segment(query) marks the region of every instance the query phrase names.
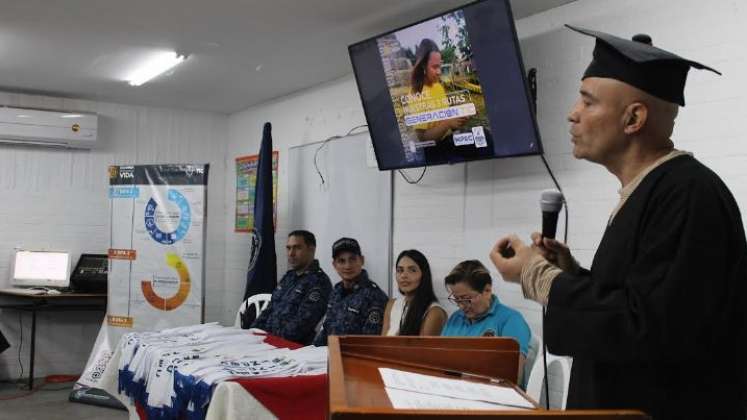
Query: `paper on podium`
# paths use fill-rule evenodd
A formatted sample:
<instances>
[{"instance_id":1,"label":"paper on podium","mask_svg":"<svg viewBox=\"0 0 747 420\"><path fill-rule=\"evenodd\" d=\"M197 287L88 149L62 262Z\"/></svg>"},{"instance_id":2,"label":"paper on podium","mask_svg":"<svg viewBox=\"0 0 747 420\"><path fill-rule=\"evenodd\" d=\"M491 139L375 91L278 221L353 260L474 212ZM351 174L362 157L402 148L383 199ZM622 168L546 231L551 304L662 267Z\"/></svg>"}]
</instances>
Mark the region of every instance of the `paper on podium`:
<instances>
[{"instance_id":1,"label":"paper on podium","mask_svg":"<svg viewBox=\"0 0 747 420\"><path fill-rule=\"evenodd\" d=\"M447 410L516 410L516 407L511 407L499 404L464 399L425 394L417 392L401 390L387 387L385 390L392 405L395 409L424 409Z\"/></svg>"},{"instance_id":2,"label":"paper on podium","mask_svg":"<svg viewBox=\"0 0 747 420\"><path fill-rule=\"evenodd\" d=\"M535 407L524 397L512 388L463 380L438 377L386 368L379 368L388 395L393 406L401 409L410 408L498 409L495 404L513 408L531 409ZM484 408L482 404L472 404L476 402L488 403L490 407ZM447 407L435 406L439 404L454 404ZM416 398L412 393L421 394L421 399ZM395 390L408 391L408 394L399 393ZM399 406L395 404L404 404L408 406ZM390 393L390 388L396 391ZM432 398L434 396L443 398Z\"/></svg>"}]
</instances>

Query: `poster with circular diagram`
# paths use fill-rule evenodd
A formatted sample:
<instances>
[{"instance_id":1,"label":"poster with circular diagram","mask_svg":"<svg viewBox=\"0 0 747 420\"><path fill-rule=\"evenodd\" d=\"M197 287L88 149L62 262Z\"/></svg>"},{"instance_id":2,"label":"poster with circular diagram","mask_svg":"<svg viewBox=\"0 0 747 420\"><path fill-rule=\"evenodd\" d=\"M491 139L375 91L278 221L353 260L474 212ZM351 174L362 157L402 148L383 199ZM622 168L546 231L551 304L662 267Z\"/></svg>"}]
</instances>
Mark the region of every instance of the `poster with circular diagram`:
<instances>
[{"instance_id":1,"label":"poster with circular diagram","mask_svg":"<svg viewBox=\"0 0 747 420\"><path fill-rule=\"evenodd\" d=\"M112 231L111 235L109 285L109 306L107 320L108 326L139 330L153 330L200 323L203 315L203 301L206 188L208 165L153 165L119 166L110 168L110 188Z\"/></svg>"},{"instance_id":2,"label":"poster with circular diagram","mask_svg":"<svg viewBox=\"0 0 747 420\"><path fill-rule=\"evenodd\" d=\"M166 164L158 165L109 166L110 235L107 314L83 374L76 384L76 389L96 388L109 363L120 337L131 331L153 331L174 327L201 323L204 318L204 290L206 217L208 164Z\"/></svg>"}]
</instances>

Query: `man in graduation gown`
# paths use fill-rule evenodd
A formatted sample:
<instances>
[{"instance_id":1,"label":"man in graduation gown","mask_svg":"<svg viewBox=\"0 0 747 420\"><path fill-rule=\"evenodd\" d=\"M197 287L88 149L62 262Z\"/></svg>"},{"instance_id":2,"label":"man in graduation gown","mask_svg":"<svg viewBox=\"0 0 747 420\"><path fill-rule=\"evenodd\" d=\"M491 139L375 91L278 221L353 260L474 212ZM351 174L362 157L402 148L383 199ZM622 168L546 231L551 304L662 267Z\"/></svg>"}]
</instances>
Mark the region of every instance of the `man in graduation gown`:
<instances>
[{"instance_id":1,"label":"man in graduation gown","mask_svg":"<svg viewBox=\"0 0 747 420\"><path fill-rule=\"evenodd\" d=\"M531 247L524 244L515 234L499 239L490 256L505 280L519 282L525 296L546 306L544 339L550 352L573 357L567 408L636 408L658 418L745 418L745 293L747 248L740 212L732 195L718 176L688 153L675 149L670 139L679 106L684 106L683 92L688 68L715 70L652 46L650 36L636 35L632 41L589 30L570 28L597 39L593 59L582 79L580 97L569 114L574 156L605 166L622 184L619 203L612 213L590 270L580 268L563 243L533 233Z\"/></svg>"}]
</instances>

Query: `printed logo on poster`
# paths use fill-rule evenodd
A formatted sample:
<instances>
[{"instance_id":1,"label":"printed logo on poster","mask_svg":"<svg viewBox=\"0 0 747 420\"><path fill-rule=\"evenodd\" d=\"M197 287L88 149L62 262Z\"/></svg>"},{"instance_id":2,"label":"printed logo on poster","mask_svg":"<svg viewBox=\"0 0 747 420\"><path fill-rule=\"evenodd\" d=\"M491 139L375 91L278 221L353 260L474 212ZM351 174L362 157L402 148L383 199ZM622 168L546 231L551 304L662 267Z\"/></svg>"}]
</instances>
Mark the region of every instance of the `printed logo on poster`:
<instances>
[{"instance_id":1,"label":"printed logo on poster","mask_svg":"<svg viewBox=\"0 0 747 420\"><path fill-rule=\"evenodd\" d=\"M118 175L120 179L134 179L135 177L135 170L134 166L120 166L119 169L119 173Z\"/></svg>"},{"instance_id":2,"label":"printed logo on poster","mask_svg":"<svg viewBox=\"0 0 747 420\"><path fill-rule=\"evenodd\" d=\"M200 176L204 175L204 168L200 166L200 167L193 165L186 165L184 169L184 172L186 176L191 178L195 174Z\"/></svg>"}]
</instances>

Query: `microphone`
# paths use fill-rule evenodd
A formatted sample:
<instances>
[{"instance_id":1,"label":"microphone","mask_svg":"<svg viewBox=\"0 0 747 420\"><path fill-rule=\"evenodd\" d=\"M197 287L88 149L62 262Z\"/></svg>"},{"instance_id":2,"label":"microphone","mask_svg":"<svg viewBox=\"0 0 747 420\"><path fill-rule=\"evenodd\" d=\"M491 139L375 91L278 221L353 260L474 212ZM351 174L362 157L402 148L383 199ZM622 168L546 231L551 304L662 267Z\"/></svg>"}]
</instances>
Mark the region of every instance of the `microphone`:
<instances>
[{"instance_id":1,"label":"microphone","mask_svg":"<svg viewBox=\"0 0 747 420\"><path fill-rule=\"evenodd\" d=\"M540 205L542 212L542 237L554 239L556 235L558 216L564 202L564 197L558 190L550 189L542 192L540 201ZM510 258L515 255L515 251L509 244L505 248L500 250L501 255L505 258Z\"/></svg>"},{"instance_id":2,"label":"microphone","mask_svg":"<svg viewBox=\"0 0 747 420\"><path fill-rule=\"evenodd\" d=\"M542 192L540 201L540 205L542 212L542 237L547 238L554 239L556 234L558 217L559 212L563 205L564 199L562 193L554 189L550 189Z\"/></svg>"}]
</instances>

